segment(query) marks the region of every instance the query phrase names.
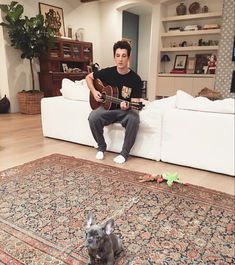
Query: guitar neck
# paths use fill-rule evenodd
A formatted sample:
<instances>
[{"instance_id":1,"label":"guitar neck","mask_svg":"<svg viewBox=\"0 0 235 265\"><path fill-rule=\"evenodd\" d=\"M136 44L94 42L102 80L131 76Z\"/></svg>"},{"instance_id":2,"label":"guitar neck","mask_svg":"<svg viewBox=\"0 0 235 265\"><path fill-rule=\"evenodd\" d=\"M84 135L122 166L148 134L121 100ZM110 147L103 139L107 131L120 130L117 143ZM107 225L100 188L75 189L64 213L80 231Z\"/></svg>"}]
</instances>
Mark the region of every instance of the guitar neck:
<instances>
[{"instance_id":1,"label":"guitar neck","mask_svg":"<svg viewBox=\"0 0 235 265\"><path fill-rule=\"evenodd\" d=\"M114 103L118 104L119 103L123 102L127 102L131 108L138 110L142 110L142 109L145 105L141 102L131 102L120 99L112 96L107 95L106 94L104 98L106 101L106 99L111 102Z\"/></svg>"},{"instance_id":2,"label":"guitar neck","mask_svg":"<svg viewBox=\"0 0 235 265\"><path fill-rule=\"evenodd\" d=\"M122 102L125 101L118 98L111 96L110 96L106 94L105 96L105 100L106 99L111 102L114 103L115 103L117 104Z\"/></svg>"}]
</instances>

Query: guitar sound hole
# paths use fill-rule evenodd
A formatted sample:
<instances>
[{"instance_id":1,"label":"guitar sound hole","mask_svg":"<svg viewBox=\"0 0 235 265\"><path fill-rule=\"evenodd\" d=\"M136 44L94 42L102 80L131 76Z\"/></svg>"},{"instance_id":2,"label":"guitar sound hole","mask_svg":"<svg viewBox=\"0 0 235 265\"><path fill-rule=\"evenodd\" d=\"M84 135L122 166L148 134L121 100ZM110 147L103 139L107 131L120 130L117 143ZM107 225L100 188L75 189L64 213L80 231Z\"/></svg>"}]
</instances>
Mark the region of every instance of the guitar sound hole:
<instances>
[{"instance_id":1,"label":"guitar sound hole","mask_svg":"<svg viewBox=\"0 0 235 265\"><path fill-rule=\"evenodd\" d=\"M102 103L104 103L106 98L106 92L104 91L100 94L102 95L101 99L103 99Z\"/></svg>"}]
</instances>

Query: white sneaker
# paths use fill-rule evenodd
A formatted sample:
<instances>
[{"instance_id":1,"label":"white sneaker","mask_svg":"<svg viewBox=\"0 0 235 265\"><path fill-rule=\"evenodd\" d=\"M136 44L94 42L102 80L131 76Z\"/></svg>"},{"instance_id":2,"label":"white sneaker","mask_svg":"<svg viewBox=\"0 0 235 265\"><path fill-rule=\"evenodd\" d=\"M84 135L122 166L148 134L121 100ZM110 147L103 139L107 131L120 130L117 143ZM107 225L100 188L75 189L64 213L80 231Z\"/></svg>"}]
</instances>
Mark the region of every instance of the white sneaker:
<instances>
[{"instance_id":1,"label":"white sneaker","mask_svg":"<svg viewBox=\"0 0 235 265\"><path fill-rule=\"evenodd\" d=\"M96 155L96 159L101 160L105 159L104 158L104 153L102 151L98 151Z\"/></svg>"},{"instance_id":2,"label":"white sneaker","mask_svg":"<svg viewBox=\"0 0 235 265\"><path fill-rule=\"evenodd\" d=\"M116 163L121 164L122 164L126 162L126 159L121 155L119 155L117 156L112 160Z\"/></svg>"}]
</instances>

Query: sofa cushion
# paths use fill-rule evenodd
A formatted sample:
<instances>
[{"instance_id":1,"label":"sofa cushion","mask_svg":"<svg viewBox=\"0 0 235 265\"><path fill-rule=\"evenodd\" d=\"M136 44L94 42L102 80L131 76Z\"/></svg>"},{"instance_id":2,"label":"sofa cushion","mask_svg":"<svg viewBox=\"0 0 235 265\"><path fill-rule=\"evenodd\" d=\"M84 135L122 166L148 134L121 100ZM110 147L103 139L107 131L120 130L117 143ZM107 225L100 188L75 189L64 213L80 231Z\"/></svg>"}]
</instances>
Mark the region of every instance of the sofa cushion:
<instances>
[{"instance_id":1,"label":"sofa cushion","mask_svg":"<svg viewBox=\"0 0 235 265\"><path fill-rule=\"evenodd\" d=\"M148 110L155 109L159 109L164 110L171 109L176 107L176 96L171 96L171 97L159 99L153 101L147 104L146 106Z\"/></svg>"},{"instance_id":2,"label":"sofa cushion","mask_svg":"<svg viewBox=\"0 0 235 265\"><path fill-rule=\"evenodd\" d=\"M87 86L85 79L78 81L72 81L66 78L65 77L62 81L62 87L60 91L63 97L67 99L73 100L88 101L89 101L89 89Z\"/></svg>"},{"instance_id":3,"label":"sofa cushion","mask_svg":"<svg viewBox=\"0 0 235 265\"><path fill-rule=\"evenodd\" d=\"M225 113L227 113L234 114L235 106L234 102L235 103L234 99L230 98L228 98L221 100L212 101L207 98L203 97L197 97L195 98L192 96L183 91L179 90L178 89L176 96L176 106L178 109L191 110L206 112Z\"/></svg>"}]
</instances>

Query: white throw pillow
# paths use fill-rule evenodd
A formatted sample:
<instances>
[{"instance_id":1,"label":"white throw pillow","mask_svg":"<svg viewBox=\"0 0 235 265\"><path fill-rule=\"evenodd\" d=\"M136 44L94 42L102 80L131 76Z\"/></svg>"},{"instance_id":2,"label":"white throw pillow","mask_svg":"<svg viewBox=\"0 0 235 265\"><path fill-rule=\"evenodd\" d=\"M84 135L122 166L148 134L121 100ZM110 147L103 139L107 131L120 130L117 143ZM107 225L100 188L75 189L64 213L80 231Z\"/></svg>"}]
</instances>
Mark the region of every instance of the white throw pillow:
<instances>
[{"instance_id":1,"label":"white throw pillow","mask_svg":"<svg viewBox=\"0 0 235 265\"><path fill-rule=\"evenodd\" d=\"M191 110L206 112L227 113L234 114L235 110L235 100L231 98L227 98L225 99L212 101L205 97L197 97L195 98L192 96L183 91L179 90L177 91L176 100L176 106L178 109Z\"/></svg>"},{"instance_id":2,"label":"white throw pillow","mask_svg":"<svg viewBox=\"0 0 235 265\"><path fill-rule=\"evenodd\" d=\"M84 79L80 80L75 80L75 84L77 84L81 86L87 86L86 80Z\"/></svg>"},{"instance_id":3,"label":"white throw pillow","mask_svg":"<svg viewBox=\"0 0 235 265\"><path fill-rule=\"evenodd\" d=\"M148 104L147 107L149 109L159 109L164 110L171 109L176 107L176 96L173 96L169 97L156 100L153 101Z\"/></svg>"},{"instance_id":4,"label":"white throw pillow","mask_svg":"<svg viewBox=\"0 0 235 265\"><path fill-rule=\"evenodd\" d=\"M74 82L66 78L65 77L62 81L62 87L60 91L64 98L73 100L88 101L89 101L89 89L87 86L85 79L78 81L76 81Z\"/></svg>"},{"instance_id":5,"label":"white throw pillow","mask_svg":"<svg viewBox=\"0 0 235 265\"><path fill-rule=\"evenodd\" d=\"M194 98L194 97L187 93L181 90L178 90L176 94L176 107L180 109L188 109L190 104L191 104Z\"/></svg>"}]
</instances>

